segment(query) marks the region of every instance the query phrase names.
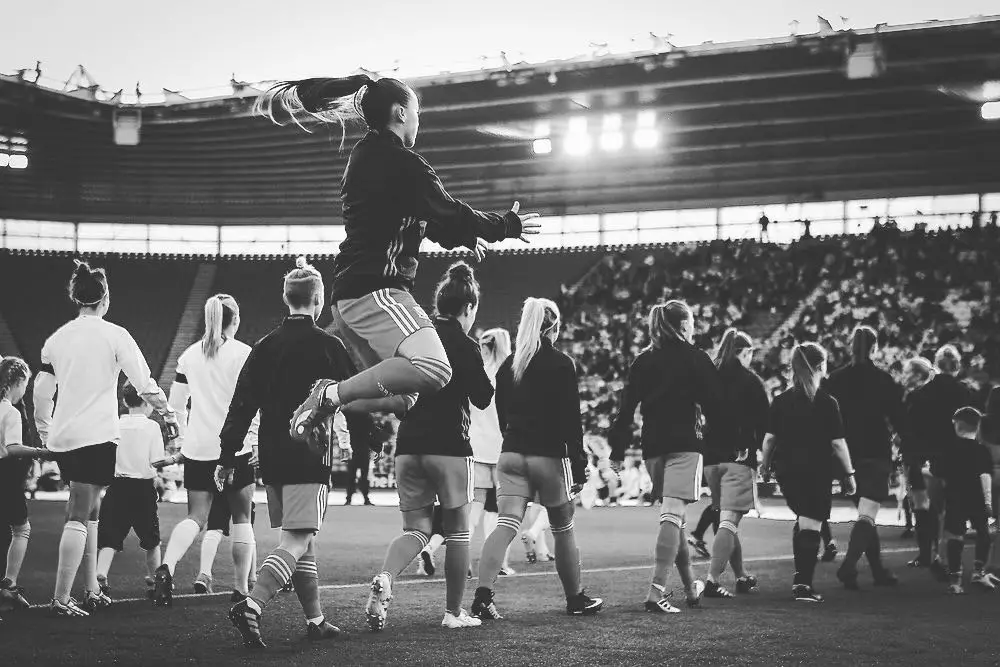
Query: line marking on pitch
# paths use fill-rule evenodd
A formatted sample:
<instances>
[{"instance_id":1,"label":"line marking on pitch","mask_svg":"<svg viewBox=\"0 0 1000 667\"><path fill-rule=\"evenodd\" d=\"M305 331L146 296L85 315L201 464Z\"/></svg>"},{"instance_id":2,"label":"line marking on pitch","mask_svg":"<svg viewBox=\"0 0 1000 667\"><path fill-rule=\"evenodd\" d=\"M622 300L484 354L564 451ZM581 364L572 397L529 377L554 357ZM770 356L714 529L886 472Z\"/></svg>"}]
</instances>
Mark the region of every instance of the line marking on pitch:
<instances>
[{"instance_id":1,"label":"line marking on pitch","mask_svg":"<svg viewBox=\"0 0 1000 667\"><path fill-rule=\"evenodd\" d=\"M625 572L652 569L653 563L642 565L624 566L593 568L586 568L581 570L581 574L593 574L613 572ZM393 582L393 587L416 585L441 584L447 583L444 578L426 578L422 579L406 579ZM371 583L351 583L347 584L330 584L318 586L320 590L337 590L366 589L370 587ZM744 558L744 563L755 563L793 560L793 555L786 554L771 556L761 556L749 558ZM519 573L505 577L502 579L515 581L522 578L552 576L556 574L555 569L551 570ZM200 594L189 593L172 595L174 599L204 598L222 597L231 595L232 591ZM913 548L882 549L883 555L913 552ZM134 602L150 602L148 597L141 598L126 598L114 600L115 604ZM704 560L691 564L695 568L703 567L707 568L711 562Z\"/></svg>"}]
</instances>

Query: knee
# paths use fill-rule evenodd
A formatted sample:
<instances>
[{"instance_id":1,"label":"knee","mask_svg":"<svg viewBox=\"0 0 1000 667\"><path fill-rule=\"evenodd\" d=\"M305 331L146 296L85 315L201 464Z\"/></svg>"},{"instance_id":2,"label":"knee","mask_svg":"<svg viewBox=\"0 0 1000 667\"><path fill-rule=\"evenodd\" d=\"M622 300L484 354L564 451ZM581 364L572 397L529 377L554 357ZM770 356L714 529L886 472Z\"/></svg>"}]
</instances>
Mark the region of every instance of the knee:
<instances>
[{"instance_id":1,"label":"knee","mask_svg":"<svg viewBox=\"0 0 1000 667\"><path fill-rule=\"evenodd\" d=\"M458 535L465 534L467 538L469 534L469 526L467 506L455 509L443 510L442 523L445 535L450 540L452 535Z\"/></svg>"},{"instance_id":2,"label":"knee","mask_svg":"<svg viewBox=\"0 0 1000 667\"><path fill-rule=\"evenodd\" d=\"M672 525L679 529L683 528L684 524L684 515L668 508L664 507L660 514L659 521L661 528L665 525Z\"/></svg>"},{"instance_id":3,"label":"knee","mask_svg":"<svg viewBox=\"0 0 1000 667\"><path fill-rule=\"evenodd\" d=\"M800 530L806 531L809 530L819 532L821 531L823 522L822 521L806 517L800 516L797 520L797 524Z\"/></svg>"},{"instance_id":4,"label":"knee","mask_svg":"<svg viewBox=\"0 0 1000 667\"><path fill-rule=\"evenodd\" d=\"M431 393L439 391L449 383L452 377L452 368L446 357L442 358L437 358L425 356L416 356L409 360L422 376L418 392L423 393Z\"/></svg>"},{"instance_id":5,"label":"knee","mask_svg":"<svg viewBox=\"0 0 1000 667\"><path fill-rule=\"evenodd\" d=\"M574 504L570 502L556 508L547 508L551 534L555 537L561 534L569 533L573 530L574 524Z\"/></svg>"},{"instance_id":6,"label":"knee","mask_svg":"<svg viewBox=\"0 0 1000 667\"><path fill-rule=\"evenodd\" d=\"M741 513L727 510L720 513L720 531L723 527L723 524L728 524L731 526L730 530L735 533L742 516Z\"/></svg>"},{"instance_id":7,"label":"knee","mask_svg":"<svg viewBox=\"0 0 1000 667\"><path fill-rule=\"evenodd\" d=\"M509 530L512 534L511 539L519 532L521 523L520 517L508 514L500 514L497 520L497 524L494 532L503 529Z\"/></svg>"}]
</instances>

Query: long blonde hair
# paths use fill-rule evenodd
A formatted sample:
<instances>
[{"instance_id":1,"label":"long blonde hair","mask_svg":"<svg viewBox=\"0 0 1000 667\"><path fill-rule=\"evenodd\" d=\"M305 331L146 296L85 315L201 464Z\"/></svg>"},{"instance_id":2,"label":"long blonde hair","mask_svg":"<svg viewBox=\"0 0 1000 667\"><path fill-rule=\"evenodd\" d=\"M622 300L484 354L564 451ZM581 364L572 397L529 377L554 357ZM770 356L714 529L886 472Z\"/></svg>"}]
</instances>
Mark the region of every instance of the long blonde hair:
<instances>
[{"instance_id":1,"label":"long blonde hair","mask_svg":"<svg viewBox=\"0 0 1000 667\"><path fill-rule=\"evenodd\" d=\"M205 332L202 338L201 349L206 358L211 359L216 356L225 339L223 333L233 322L239 312L238 304L233 297L227 294L218 294L208 299L205 305Z\"/></svg>"},{"instance_id":2,"label":"long blonde hair","mask_svg":"<svg viewBox=\"0 0 1000 667\"><path fill-rule=\"evenodd\" d=\"M515 385L520 382L529 364L540 348L542 336L558 330L560 322L560 313L557 305L549 299L529 297L524 303L516 337L516 348L512 365Z\"/></svg>"},{"instance_id":3,"label":"long blonde hair","mask_svg":"<svg viewBox=\"0 0 1000 667\"><path fill-rule=\"evenodd\" d=\"M486 331L481 335L479 340L482 350L484 347L486 351L483 355L485 368L489 375L494 376L498 369L511 354L511 338L509 332L502 328L494 328Z\"/></svg>"},{"instance_id":4,"label":"long blonde hair","mask_svg":"<svg viewBox=\"0 0 1000 667\"><path fill-rule=\"evenodd\" d=\"M824 373L827 356L825 351L818 344L809 342L796 345L793 351L791 361L793 387L803 392L810 401L814 400L817 393Z\"/></svg>"}]
</instances>

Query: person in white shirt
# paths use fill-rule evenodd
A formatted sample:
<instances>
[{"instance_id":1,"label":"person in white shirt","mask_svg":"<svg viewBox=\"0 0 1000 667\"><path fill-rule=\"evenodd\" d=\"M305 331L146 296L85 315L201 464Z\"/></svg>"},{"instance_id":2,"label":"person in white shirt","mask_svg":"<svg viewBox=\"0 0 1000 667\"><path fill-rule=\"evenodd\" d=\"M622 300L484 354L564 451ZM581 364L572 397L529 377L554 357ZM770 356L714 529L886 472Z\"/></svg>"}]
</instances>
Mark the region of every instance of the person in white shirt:
<instances>
[{"instance_id":1,"label":"person in white shirt","mask_svg":"<svg viewBox=\"0 0 1000 667\"><path fill-rule=\"evenodd\" d=\"M167 544L162 563L155 573L154 603L161 607L172 604L173 578L177 564L206 525L214 501L229 503L233 523L231 533L234 576L232 600L238 602L246 597L256 545L251 520L251 507L256 479L252 459L256 431L254 427L237 457L233 480L220 489L216 482L216 471L221 453L220 434L233 397L237 381L252 348L234 338L240 324L239 307L233 296L218 294L207 300L205 307L205 333L202 339L188 348L177 361L177 374L170 391L170 404L179 416L181 453L157 463L158 467L184 460L184 482L188 496L188 516L176 525Z\"/></svg>"},{"instance_id":2,"label":"person in white shirt","mask_svg":"<svg viewBox=\"0 0 1000 667\"><path fill-rule=\"evenodd\" d=\"M115 553L123 550L124 539L133 530L139 540L140 548L146 551L147 585L152 585L154 572L161 565L160 532L157 508L158 495L154 485L155 470L152 464L164 457L164 443L159 425L148 417L149 409L130 383L123 387L123 401L129 412L119 418L121 440L116 455L115 478L105 495L100 508L98 532L98 581L104 594L110 594L108 575Z\"/></svg>"},{"instance_id":3,"label":"person in white shirt","mask_svg":"<svg viewBox=\"0 0 1000 667\"><path fill-rule=\"evenodd\" d=\"M147 363L134 339L126 330L103 319L110 306L109 285L103 269L92 269L84 262L78 262L68 285L70 298L79 308L79 316L61 327L45 341L41 353L41 369L34 385L34 412L38 433L46 447L54 452L62 478L70 487L66 521L60 542L54 597L50 607L52 612L62 617L80 617L111 604L111 599L100 590L97 578L97 529L101 491L114 480L117 448L120 437L117 390L119 374L123 371L141 397L163 416L172 435L176 435L177 423L164 394L152 377ZM82 607L70 598L70 593L80 564L85 563L85 593ZM59 401L53 406L57 389Z\"/></svg>"}]
</instances>

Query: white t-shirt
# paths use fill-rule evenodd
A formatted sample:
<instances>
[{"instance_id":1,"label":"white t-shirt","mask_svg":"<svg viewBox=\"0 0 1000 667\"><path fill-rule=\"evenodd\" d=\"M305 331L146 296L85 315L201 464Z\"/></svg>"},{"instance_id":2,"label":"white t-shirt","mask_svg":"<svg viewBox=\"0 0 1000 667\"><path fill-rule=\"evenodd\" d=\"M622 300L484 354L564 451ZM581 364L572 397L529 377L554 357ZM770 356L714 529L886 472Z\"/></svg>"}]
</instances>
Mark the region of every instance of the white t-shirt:
<instances>
[{"instance_id":1,"label":"white t-shirt","mask_svg":"<svg viewBox=\"0 0 1000 667\"><path fill-rule=\"evenodd\" d=\"M0 460L8 456L7 447L11 445L23 444L22 431L22 425L20 413L6 398L0 401Z\"/></svg>"},{"instance_id":2,"label":"white t-shirt","mask_svg":"<svg viewBox=\"0 0 1000 667\"><path fill-rule=\"evenodd\" d=\"M125 414L118 419L122 438L117 448L115 476L140 479L151 479L157 474L151 464L164 457L164 446L160 428L157 423L141 414Z\"/></svg>"},{"instance_id":3,"label":"white t-shirt","mask_svg":"<svg viewBox=\"0 0 1000 667\"><path fill-rule=\"evenodd\" d=\"M500 429L494 397L486 409L481 410L470 404L470 425L469 432L474 461L481 463L493 465L497 464L501 452L503 441L503 435ZM491 373L490 378L495 385L495 373Z\"/></svg>"},{"instance_id":4,"label":"white t-shirt","mask_svg":"<svg viewBox=\"0 0 1000 667\"><path fill-rule=\"evenodd\" d=\"M176 381L171 390L170 403L180 416L182 441L181 450L185 457L193 460L210 461L218 459L221 454L220 434L232 400L239 375L251 350L249 346L235 339L225 340L218 350L215 357L210 359L203 354L200 341L189 347L180 357L177 364L177 374L187 380L186 384ZM191 405L189 418L186 422L183 418L188 391L190 393ZM248 437L239 455L250 453L252 440Z\"/></svg>"},{"instance_id":5,"label":"white t-shirt","mask_svg":"<svg viewBox=\"0 0 1000 667\"><path fill-rule=\"evenodd\" d=\"M57 388L57 400L53 415L47 415L42 403L36 400L35 419L49 449L59 453L107 442L118 442L120 438L117 393L119 374L123 371L140 395L157 391L157 386L141 351L128 331L97 316L81 315L60 328L46 340L41 352L41 363L52 367Z\"/></svg>"}]
</instances>

